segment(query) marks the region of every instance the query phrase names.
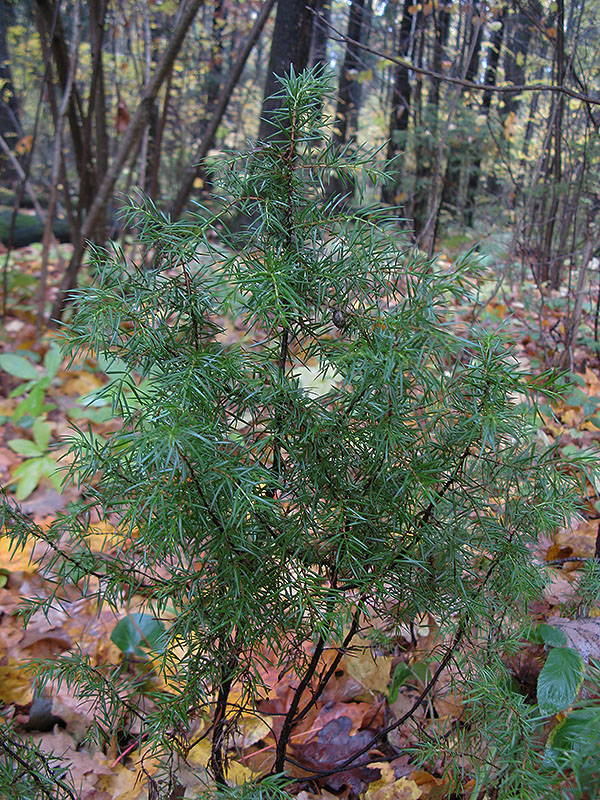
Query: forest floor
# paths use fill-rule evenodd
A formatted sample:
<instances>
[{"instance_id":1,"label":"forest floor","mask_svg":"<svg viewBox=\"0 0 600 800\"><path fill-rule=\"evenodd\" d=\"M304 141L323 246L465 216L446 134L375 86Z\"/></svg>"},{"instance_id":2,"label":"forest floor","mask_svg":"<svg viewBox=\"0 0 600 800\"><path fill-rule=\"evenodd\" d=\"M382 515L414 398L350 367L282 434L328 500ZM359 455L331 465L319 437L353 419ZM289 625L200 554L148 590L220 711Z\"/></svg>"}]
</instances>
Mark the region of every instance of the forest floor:
<instances>
[{"instance_id":1,"label":"forest floor","mask_svg":"<svg viewBox=\"0 0 600 800\"><path fill-rule=\"evenodd\" d=\"M22 599L51 592L35 564L41 543L32 540L22 551L11 552L8 537L0 537L0 715L17 723L43 750L69 762L80 800L131 800L148 796L147 781L159 766L136 736L139 731L133 722L127 738L112 741L103 751L84 743L94 713L93 702L76 697L71 687L47 687L37 694L32 676L23 666L30 659L48 658L78 648L95 665L119 664L125 655L111 637L118 622L135 614L135 605L122 609L120 616L80 595L75 586L65 592L65 603L48 616L35 615L24 629L16 612ZM90 427L104 437L115 428L108 409L96 400L91 406L85 401L107 381L100 365L88 360L68 368L57 356L52 336L36 339L35 294L40 268L40 247L33 245L12 254L8 275L7 315L0 336L0 354L18 356L1 362L5 369L0 372L0 483L42 529L79 494L73 485L61 492L53 478L54 465L66 456L72 425ZM392 686L400 659L394 654L373 652L367 639L343 659L333 681L295 735L291 752L301 753L307 769L334 770L363 739L403 714L417 696L425 678L418 666L435 647L437 624L429 615L417 621L403 643L413 669L401 685ZM547 295L542 303L537 287L526 275L507 276L498 288L492 263L481 285L482 304L477 308L455 308L455 325L476 323L488 327L502 325L509 334L523 371L540 373L559 357L570 310L566 291ZM430 771L416 770L402 750L414 735L414 722L395 730L391 746L399 754L392 758L374 751L368 768L354 768L302 788L300 800L365 797L369 800L430 798L434 800L449 796L441 765L431 764ZM534 623L577 617L581 605L576 583L586 559L599 556L600 487L588 483L584 518L540 541L531 559L548 562L549 584L530 611ZM560 448L598 448L600 440L600 362L593 342L595 299L590 297L584 305L579 344L573 349L571 383L561 403L542 406L538 434L546 442L559 441ZM271 765L274 750L273 717L285 711L293 690L294 676L265 675L273 690L262 717L243 713L231 743L229 779L240 782L263 772ZM416 724L425 726L432 720L439 725L459 719L464 709L460 698L449 694L443 680L416 716ZM210 747L204 739L179 769L177 778L189 797L202 788ZM526 692L533 693L542 661L539 648L531 645L514 661L514 673ZM571 638L586 641L590 656L600 658L599 629L578 625ZM113 531L107 523L95 525L95 546L106 551L115 547ZM439 260L450 264L457 254L450 245ZM600 608L586 607L586 618L596 621ZM470 797L474 785L466 781L459 796ZM37 392L36 399L19 412L18 406ZM52 266L51 279L58 274L58 265Z\"/></svg>"}]
</instances>

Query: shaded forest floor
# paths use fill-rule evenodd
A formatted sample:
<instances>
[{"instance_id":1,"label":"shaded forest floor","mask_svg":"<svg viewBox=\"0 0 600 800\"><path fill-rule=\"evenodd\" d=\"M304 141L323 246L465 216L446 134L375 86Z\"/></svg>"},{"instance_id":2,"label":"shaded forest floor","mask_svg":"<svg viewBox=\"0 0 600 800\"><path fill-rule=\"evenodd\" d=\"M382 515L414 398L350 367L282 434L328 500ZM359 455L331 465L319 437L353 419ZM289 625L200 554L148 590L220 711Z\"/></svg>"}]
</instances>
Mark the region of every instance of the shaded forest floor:
<instances>
[{"instance_id":1,"label":"shaded forest floor","mask_svg":"<svg viewBox=\"0 0 600 800\"><path fill-rule=\"evenodd\" d=\"M443 759L417 770L406 753L419 730L449 731L464 714L463 699L451 693L448 673L409 723L395 730L380 751L371 751L369 764L309 782L300 779L312 770L332 771L383 727L409 710L425 681L438 644L436 620L428 614L409 628L393 653L372 649L367 629L355 647L345 655L330 685L293 736L291 773L299 779L300 800L364 797L379 800L449 797L451 776ZM83 742L94 714L92 701L78 699L71 688L48 688L36 695L32 676L22 666L30 658L48 658L78 648L95 666L117 665L127 656L111 638L116 625L138 612L135 602L115 613L82 596L76 586L64 587L64 604L47 618L36 614L25 630L16 615L21 598L42 596L52 590L36 569L35 558L43 555L43 543L33 541L21 552L11 553L7 537L0 538L0 713L18 723L42 748L69 763L81 800L128 800L148 796L147 782L160 766L139 740L140 725L133 720L122 736L100 752ZM20 356L17 361L4 361L12 370L0 372L0 481L11 495L19 494L23 511L43 528L79 494L73 485L61 492L53 482L51 465L65 458L68 448L64 441L75 424L106 437L118 424L105 404L89 397L107 381L99 365L88 360L65 370L65 363L52 365L52 336L35 339L36 292L40 266L40 247L30 246L12 255L8 276L7 316L0 338L0 353ZM488 327L502 326L511 339L521 369L535 374L549 367L560 354L569 309L566 293L556 293L541 304L538 288L517 269L497 287L495 266L489 256L481 282L481 305L476 308L455 307L451 321L458 328L475 323ZM600 487L587 485L586 517L540 541L530 557L548 564L549 581L545 591L530 608L532 622L600 616L600 608L577 594L577 583L585 560L599 555ZM589 298L580 327L581 341L572 351L573 372L563 400L553 406L543 405L537 435L564 448L598 448L600 440L600 361L593 345L594 299ZM229 778L239 782L268 771L273 762L277 721L287 709L295 687L294 676L264 673L270 691L257 714L242 713L231 743ZM510 664L524 694L535 697L536 680L544 657L540 646L526 644ZM190 795L201 788L210 751L208 739L202 739L178 770L178 781ZM94 546L106 553L116 549L113 528L103 521L94 525ZM599 636L580 626L575 632L591 643L591 656L600 658ZM36 380L43 398L41 405L16 410L33 393ZM439 259L442 268L458 255L450 242ZM469 797L474 784L466 779L452 797ZM232 341L243 333L232 319L225 322ZM134 656L127 667L133 672L142 667ZM53 265L50 279L57 277L59 266ZM201 718L195 736L203 734ZM14 393L25 382L29 389Z\"/></svg>"}]
</instances>

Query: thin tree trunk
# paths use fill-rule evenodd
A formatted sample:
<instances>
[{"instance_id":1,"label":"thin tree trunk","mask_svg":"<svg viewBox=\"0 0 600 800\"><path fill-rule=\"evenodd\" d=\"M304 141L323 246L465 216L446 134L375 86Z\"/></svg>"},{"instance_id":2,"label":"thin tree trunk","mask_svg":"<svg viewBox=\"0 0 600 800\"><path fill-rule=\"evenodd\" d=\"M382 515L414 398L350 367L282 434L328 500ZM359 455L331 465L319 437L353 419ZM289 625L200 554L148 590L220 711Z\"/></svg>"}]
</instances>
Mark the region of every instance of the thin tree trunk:
<instances>
[{"instance_id":1,"label":"thin tree trunk","mask_svg":"<svg viewBox=\"0 0 600 800\"><path fill-rule=\"evenodd\" d=\"M310 62L311 66L317 68L319 74L325 72L329 64L328 53L328 49L329 31L328 27L331 17L331 0L316 0L315 11L315 19L313 23Z\"/></svg>"},{"instance_id":2,"label":"thin tree trunk","mask_svg":"<svg viewBox=\"0 0 600 800\"><path fill-rule=\"evenodd\" d=\"M233 91L238 82L249 55L260 35L274 4L275 0L265 0L235 64L232 68L224 85L212 117L205 131L201 145L195 153L191 164L186 171L182 181L180 189L169 210L172 219L178 219L185 207L192 190L194 181L201 173L203 168L203 162L214 140L218 128L226 110Z\"/></svg>"},{"instance_id":3,"label":"thin tree trunk","mask_svg":"<svg viewBox=\"0 0 600 800\"><path fill-rule=\"evenodd\" d=\"M366 0L352 0L349 12L346 47L344 61L341 69L332 140L334 144L340 147L347 143L355 141L361 98L361 85L358 78L361 67L361 48L355 43L365 43L367 23L370 9ZM344 182L336 175L331 180L327 189L327 195L346 194L350 200L354 190L354 180L350 177Z\"/></svg>"},{"instance_id":4,"label":"thin tree trunk","mask_svg":"<svg viewBox=\"0 0 600 800\"><path fill-rule=\"evenodd\" d=\"M497 72L504 33L505 8L501 8L494 21L497 25L490 38L487 60L487 66L484 79L484 83L489 86L496 86ZM480 178L482 157L480 151L470 166L465 207L465 224L472 227L476 196ZM483 95L480 110L481 115L488 119L493 94L490 90L486 90Z\"/></svg>"},{"instance_id":5,"label":"thin tree trunk","mask_svg":"<svg viewBox=\"0 0 600 800\"><path fill-rule=\"evenodd\" d=\"M111 194L125 164L139 140L140 135L149 118L156 97L170 69L180 50L183 41L198 11L204 0L184 0L172 37L148 84L143 90L142 97L121 140L119 148L95 196L84 223L78 241L73 243L73 253L68 267L63 279L51 313L51 325L60 320L70 291L74 288L78 271L87 245L86 241L90 236L104 211Z\"/></svg>"},{"instance_id":6,"label":"thin tree trunk","mask_svg":"<svg viewBox=\"0 0 600 800\"><path fill-rule=\"evenodd\" d=\"M431 188L428 209L428 216L421 234L422 245L431 259L433 255L444 182L441 176L441 168L446 141L450 127L453 122L459 102L463 92L462 86L458 85L449 107L444 129L438 140L436 158L431 181ZM480 29L482 25L481 18L478 18L475 24L475 31L470 39L471 45L469 50L465 72L462 77L464 81L466 72L472 68L475 51L480 47L481 39Z\"/></svg>"},{"instance_id":7,"label":"thin tree trunk","mask_svg":"<svg viewBox=\"0 0 600 800\"><path fill-rule=\"evenodd\" d=\"M463 141L451 141L447 160L442 195L442 205L453 210L459 205L459 191L461 180L461 174L465 165L466 152ZM469 34L467 38L467 60L464 75L465 80L471 82L476 81L479 69L483 27L480 21L481 10L479 2L474 2L472 12L467 23Z\"/></svg>"},{"instance_id":8,"label":"thin tree trunk","mask_svg":"<svg viewBox=\"0 0 600 800\"><path fill-rule=\"evenodd\" d=\"M42 255L38 296L38 311L36 321L36 336L39 337L44 319L44 309L46 300L49 256L51 242L57 245L53 232L53 227L57 203L59 178L62 154L62 145L64 122L75 79L77 64L77 56L79 47L81 2L77 0L74 6L73 17L73 34L69 61L70 67L67 83L60 105L57 111L54 150L51 178L51 187L42 240Z\"/></svg>"},{"instance_id":9,"label":"thin tree trunk","mask_svg":"<svg viewBox=\"0 0 600 800\"><path fill-rule=\"evenodd\" d=\"M92 53L92 75L88 110L85 120L85 140L90 148L95 137L94 159L89 153L89 159L94 165L94 173L93 186L97 185L99 176L107 173L109 161L109 144L106 115L106 103L103 61L103 47L105 28L105 22L108 0L90 0L88 7L90 18L90 37ZM101 243L106 239L107 235L104 214L97 223L94 237L95 241Z\"/></svg>"},{"instance_id":10,"label":"thin tree trunk","mask_svg":"<svg viewBox=\"0 0 600 800\"><path fill-rule=\"evenodd\" d=\"M313 10L317 0L277 0L277 11L273 33L258 136L259 141L264 141L277 132L277 128L273 125L272 117L279 107L279 100L274 96L281 87L277 79L287 74L292 66L297 74L305 69L309 61L313 21Z\"/></svg>"},{"instance_id":11,"label":"thin tree trunk","mask_svg":"<svg viewBox=\"0 0 600 800\"><path fill-rule=\"evenodd\" d=\"M75 161L80 183L79 190L79 223L81 222L82 212L90 208L95 190L95 168L91 158L91 148L89 139L86 135L82 100L78 88L74 85L70 94L68 113L69 126ZM52 52L61 93L63 94L67 86L70 69L69 56L62 20L58 6L51 0L35 0L40 38L48 40Z\"/></svg>"},{"instance_id":12,"label":"thin tree trunk","mask_svg":"<svg viewBox=\"0 0 600 800\"><path fill-rule=\"evenodd\" d=\"M386 156L387 160L387 169L390 175L390 181L382 187L382 201L394 205L398 205L402 178L402 167L400 163L400 154L406 150L406 134L409 124L411 97L411 90L408 67L397 64L394 68L394 82L391 101L388 141ZM404 0L398 40L397 54L400 59L406 60L409 54L414 17L409 10L412 6L412 0Z\"/></svg>"},{"instance_id":13,"label":"thin tree trunk","mask_svg":"<svg viewBox=\"0 0 600 800\"><path fill-rule=\"evenodd\" d=\"M561 191L562 169L562 133L564 97L560 94L554 98L557 106L554 124L553 195L546 231L544 254L545 259L550 261L550 283L553 290L559 289L561 283L563 259L561 253L554 253L552 249L553 234L556 221L559 203L559 195ZM556 81L558 86L564 85L565 71L564 32L564 0L556 0L556 26L557 30L556 45Z\"/></svg>"},{"instance_id":14,"label":"thin tree trunk","mask_svg":"<svg viewBox=\"0 0 600 800\"><path fill-rule=\"evenodd\" d=\"M0 0L0 84L2 88L2 96L0 100L0 134L13 152L18 139L23 134L19 120L19 104L15 93L10 65L10 61L6 38L7 22L8 24L6 0ZM0 157L0 180L5 184L16 180L17 174L8 158L2 153Z\"/></svg>"}]
</instances>

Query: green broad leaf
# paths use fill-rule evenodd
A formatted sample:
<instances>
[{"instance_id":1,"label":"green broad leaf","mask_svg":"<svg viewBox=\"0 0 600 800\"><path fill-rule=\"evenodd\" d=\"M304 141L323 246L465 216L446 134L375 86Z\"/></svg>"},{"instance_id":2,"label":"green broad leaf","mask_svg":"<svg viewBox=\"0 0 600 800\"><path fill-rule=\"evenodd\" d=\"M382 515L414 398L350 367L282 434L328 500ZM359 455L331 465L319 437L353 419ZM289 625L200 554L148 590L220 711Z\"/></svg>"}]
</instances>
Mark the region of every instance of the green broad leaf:
<instances>
[{"instance_id":1,"label":"green broad leaf","mask_svg":"<svg viewBox=\"0 0 600 800\"><path fill-rule=\"evenodd\" d=\"M19 501L25 500L36 488L42 475L43 465L41 458L31 458L21 464L13 473L13 477L18 479L16 495L16 499Z\"/></svg>"},{"instance_id":2,"label":"green broad leaf","mask_svg":"<svg viewBox=\"0 0 600 800\"><path fill-rule=\"evenodd\" d=\"M127 655L144 655L142 648L158 653L164 652L166 643L165 626L161 621L148 614L132 613L118 622L113 630L110 638L121 651Z\"/></svg>"},{"instance_id":3,"label":"green broad leaf","mask_svg":"<svg viewBox=\"0 0 600 800\"><path fill-rule=\"evenodd\" d=\"M109 405L101 407L89 406L81 408L82 407L74 407L68 411L68 416L74 419L87 419L91 422L100 424L110 420L113 416L111 409Z\"/></svg>"},{"instance_id":4,"label":"green broad leaf","mask_svg":"<svg viewBox=\"0 0 600 800\"><path fill-rule=\"evenodd\" d=\"M43 455L43 451L39 448L37 444L29 440L20 438L16 438L8 441L8 445L12 450L20 455L23 455L29 457L35 457Z\"/></svg>"},{"instance_id":5,"label":"green broad leaf","mask_svg":"<svg viewBox=\"0 0 600 800\"><path fill-rule=\"evenodd\" d=\"M129 374L131 370L125 361L115 356L107 357L102 354L98 354L97 365L98 370L110 377L119 377Z\"/></svg>"},{"instance_id":6,"label":"green broad leaf","mask_svg":"<svg viewBox=\"0 0 600 800\"><path fill-rule=\"evenodd\" d=\"M561 648L566 646L567 642L567 637L564 631L550 625L543 623L537 626L536 631L542 643L550 647L557 647Z\"/></svg>"},{"instance_id":7,"label":"green broad leaf","mask_svg":"<svg viewBox=\"0 0 600 800\"><path fill-rule=\"evenodd\" d=\"M544 666L538 678L537 689L537 696L540 712L546 716L553 715L568 708L575 700L583 681L585 672L585 664L579 652L567 647L559 647L551 650Z\"/></svg>"},{"instance_id":8,"label":"green broad leaf","mask_svg":"<svg viewBox=\"0 0 600 800\"><path fill-rule=\"evenodd\" d=\"M45 388L40 380L33 388L27 397L18 405L13 414L12 419L16 422L23 416L28 415L35 418L40 416L46 409L44 408Z\"/></svg>"},{"instance_id":9,"label":"green broad leaf","mask_svg":"<svg viewBox=\"0 0 600 800\"><path fill-rule=\"evenodd\" d=\"M413 675L411 668L405 662L399 662L395 668L388 694L388 701L393 704L397 699L400 687L406 684Z\"/></svg>"},{"instance_id":10,"label":"green broad leaf","mask_svg":"<svg viewBox=\"0 0 600 800\"><path fill-rule=\"evenodd\" d=\"M34 440L41 450L44 451L47 449L49 443L51 432L51 425L41 417L37 417L32 428Z\"/></svg>"},{"instance_id":11,"label":"green broad leaf","mask_svg":"<svg viewBox=\"0 0 600 800\"><path fill-rule=\"evenodd\" d=\"M76 400L80 405L86 408L93 407L95 408L106 407L110 408L111 404L107 398L100 395L101 390L95 390L87 394L81 396Z\"/></svg>"},{"instance_id":12,"label":"green broad leaf","mask_svg":"<svg viewBox=\"0 0 600 800\"><path fill-rule=\"evenodd\" d=\"M301 366L296 368L294 372L295 376L299 379L300 386L308 393L317 396L322 396L330 392L334 386L335 382L339 380L339 375L330 373L325 375L317 364L313 367L309 366Z\"/></svg>"},{"instance_id":13,"label":"green broad leaf","mask_svg":"<svg viewBox=\"0 0 600 800\"><path fill-rule=\"evenodd\" d=\"M600 748L600 708L596 706L574 710L551 731L547 743L550 751L556 753L574 752L584 756L597 754Z\"/></svg>"},{"instance_id":14,"label":"green broad leaf","mask_svg":"<svg viewBox=\"0 0 600 800\"><path fill-rule=\"evenodd\" d=\"M19 355L12 353L0 354L0 368L9 374L15 377L26 380L35 380L39 378L39 374L34 366L25 358Z\"/></svg>"},{"instance_id":15,"label":"green broad leaf","mask_svg":"<svg viewBox=\"0 0 600 800\"><path fill-rule=\"evenodd\" d=\"M50 456L46 455L41 459L42 463L42 472L45 477L47 477L56 489L61 489L62 485L62 474L57 465L56 461Z\"/></svg>"},{"instance_id":16,"label":"green broad leaf","mask_svg":"<svg viewBox=\"0 0 600 800\"><path fill-rule=\"evenodd\" d=\"M62 364L62 355L59 349L53 344L47 351L44 357L44 364L48 377L53 378L56 376Z\"/></svg>"},{"instance_id":17,"label":"green broad leaf","mask_svg":"<svg viewBox=\"0 0 600 800\"><path fill-rule=\"evenodd\" d=\"M8 397L10 398L17 397L27 392L34 386L39 382L36 379L35 381L31 380L19 385L13 390L9 393Z\"/></svg>"}]
</instances>

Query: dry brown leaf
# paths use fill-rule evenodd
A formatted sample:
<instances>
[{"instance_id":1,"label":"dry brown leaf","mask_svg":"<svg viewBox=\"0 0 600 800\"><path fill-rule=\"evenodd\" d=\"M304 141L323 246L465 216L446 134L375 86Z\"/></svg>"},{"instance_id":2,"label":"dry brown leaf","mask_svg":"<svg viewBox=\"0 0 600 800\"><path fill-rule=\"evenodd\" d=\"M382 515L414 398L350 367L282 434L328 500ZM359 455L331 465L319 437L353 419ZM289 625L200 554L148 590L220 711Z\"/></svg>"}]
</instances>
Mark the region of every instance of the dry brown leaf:
<instances>
[{"instance_id":1,"label":"dry brown leaf","mask_svg":"<svg viewBox=\"0 0 600 800\"><path fill-rule=\"evenodd\" d=\"M600 660L600 617L579 619L553 618L547 620L549 624L563 631L567 637L567 642L570 647L578 651L586 662L591 658L595 660Z\"/></svg>"},{"instance_id":2,"label":"dry brown leaf","mask_svg":"<svg viewBox=\"0 0 600 800\"><path fill-rule=\"evenodd\" d=\"M108 759L100 752L91 752L87 750L78 750L76 743L66 732L56 729L51 733L33 734L31 738L45 753L53 753L64 765L69 767L79 800L95 800L97 796L97 788L102 776L106 777L113 774L113 770Z\"/></svg>"},{"instance_id":3,"label":"dry brown leaf","mask_svg":"<svg viewBox=\"0 0 600 800\"><path fill-rule=\"evenodd\" d=\"M81 742L87 734L93 722L95 704L92 699L82 699L75 694L75 686L68 687L63 683L56 695L52 696L52 714L64 720L68 732L77 742Z\"/></svg>"},{"instance_id":4,"label":"dry brown leaf","mask_svg":"<svg viewBox=\"0 0 600 800\"><path fill-rule=\"evenodd\" d=\"M567 602L573 598L575 594L575 589L572 582L563 571L555 570L551 571L549 584L544 588L543 595L544 599L552 605L556 605Z\"/></svg>"}]
</instances>

